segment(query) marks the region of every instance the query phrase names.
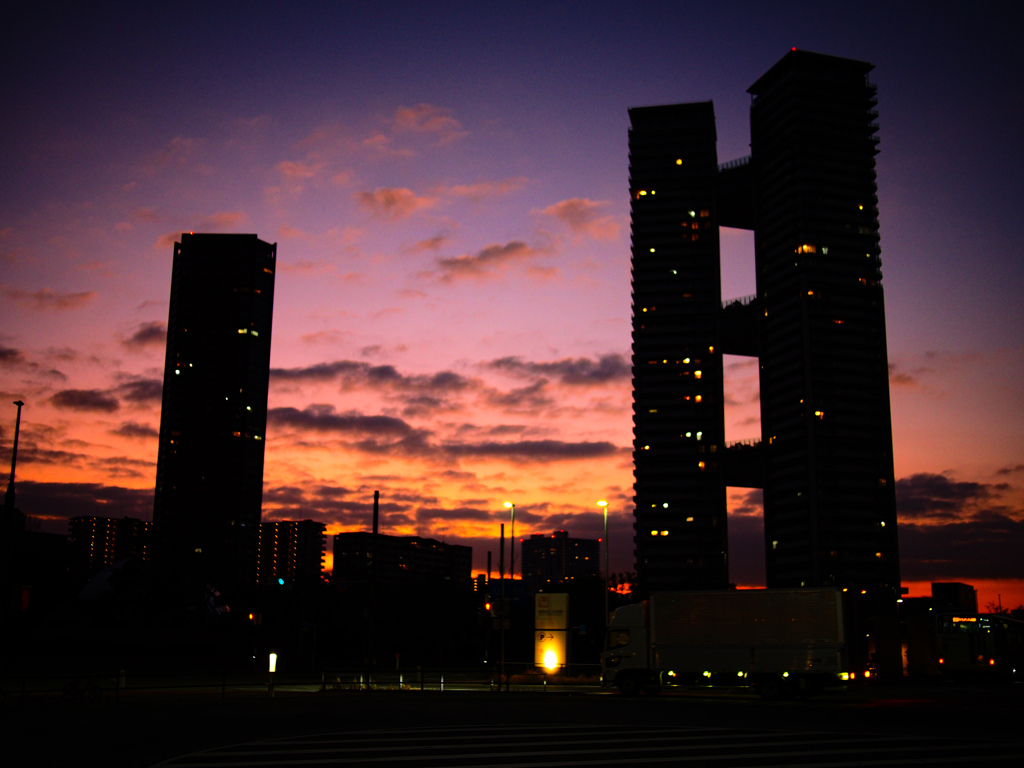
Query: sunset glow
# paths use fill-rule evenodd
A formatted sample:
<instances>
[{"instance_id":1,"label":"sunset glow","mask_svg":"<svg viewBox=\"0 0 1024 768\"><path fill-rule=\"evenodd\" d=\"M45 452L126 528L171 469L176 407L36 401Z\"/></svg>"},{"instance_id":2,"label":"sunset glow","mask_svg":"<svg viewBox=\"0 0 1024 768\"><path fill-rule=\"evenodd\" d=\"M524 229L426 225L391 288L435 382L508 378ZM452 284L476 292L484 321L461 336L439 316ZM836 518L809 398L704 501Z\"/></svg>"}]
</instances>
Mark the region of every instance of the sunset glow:
<instances>
[{"instance_id":1,"label":"sunset glow","mask_svg":"<svg viewBox=\"0 0 1024 768\"><path fill-rule=\"evenodd\" d=\"M685 3L530 5L525 11L467 5L451 18L428 4L384 4L356 11L346 6L255 6L249 19L231 6L131 10L114 19L84 8L48 22L36 10L6 52L0 231L0 466L9 467L17 399L24 400L17 470L17 504L42 531L64 531L69 516L97 515L151 518L173 242L184 232L246 232L278 245L263 507L264 520L316 518L332 533L370 529L374 490L379 490L382 533L426 536L474 547L474 570L484 570L514 500L517 537L566 529L574 537L601 539L606 506L612 574L633 571L629 236L628 106L715 99L721 163L749 153L748 86L792 45L872 62L879 95L878 186L902 571L914 597L935 580L975 584L980 604L1024 605L1024 344L1024 271L1019 242L1021 116L1012 61L1022 57L1005 21L984 12L965 29L954 19L877 6L873 31L859 24L861 4L840 4L814 15L743 6L749 23L737 28L728 3L719 11ZM764 584L760 491L730 487L730 579L743 587ZM727 440L760 439L757 361L725 357ZM723 298L754 293L752 234L722 229ZM700 44L681 44L680 30L700 29Z\"/></svg>"}]
</instances>

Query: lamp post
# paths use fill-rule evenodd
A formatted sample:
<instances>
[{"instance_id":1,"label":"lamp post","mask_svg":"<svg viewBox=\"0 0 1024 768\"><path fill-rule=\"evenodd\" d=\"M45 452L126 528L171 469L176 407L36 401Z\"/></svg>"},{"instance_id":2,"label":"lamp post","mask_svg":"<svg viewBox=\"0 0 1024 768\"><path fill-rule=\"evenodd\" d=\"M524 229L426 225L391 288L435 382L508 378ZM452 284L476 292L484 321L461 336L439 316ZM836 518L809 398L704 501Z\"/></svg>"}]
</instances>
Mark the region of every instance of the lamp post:
<instances>
[{"instance_id":1,"label":"lamp post","mask_svg":"<svg viewBox=\"0 0 1024 768\"><path fill-rule=\"evenodd\" d=\"M604 527L604 573L605 579L604 602L604 611L606 626L609 620L609 593L610 589L609 566L608 518L608 502L605 500L600 500L596 504L603 509Z\"/></svg>"},{"instance_id":2,"label":"lamp post","mask_svg":"<svg viewBox=\"0 0 1024 768\"><path fill-rule=\"evenodd\" d=\"M4 506L8 513L12 515L15 505L15 475L18 444L20 429L20 419L23 402L19 400L12 403L17 406L17 415L12 452L10 477L4 500Z\"/></svg>"},{"instance_id":3,"label":"lamp post","mask_svg":"<svg viewBox=\"0 0 1024 768\"><path fill-rule=\"evenodd\" d=\"M512 502L507 501L503 503L505 507L511 510L510 544L510 562L509 577L514 589L514 526L515 504Z\"/></svg>"},{"instance_id":4,"label":"lamp post","mask_svg":"<svg viewBox=\"0 0 1024 768\"><path fill-rule=\"evenodd\" d=\"M509 601L510 604L514 596L514 519L515 503L507 501L503 505L511 510L510 545L510 566L509 570L510 588L511 595ZM506 692L510 691L510 681L506 675ZM502 665L503 671L505 666L504 657L504 643L503 646L503 654ZM504 623L507 619L503 613L503 640L504 638ZM499 685L499 693L500 691L500 683Z\"/></svg>"}]
</instances>

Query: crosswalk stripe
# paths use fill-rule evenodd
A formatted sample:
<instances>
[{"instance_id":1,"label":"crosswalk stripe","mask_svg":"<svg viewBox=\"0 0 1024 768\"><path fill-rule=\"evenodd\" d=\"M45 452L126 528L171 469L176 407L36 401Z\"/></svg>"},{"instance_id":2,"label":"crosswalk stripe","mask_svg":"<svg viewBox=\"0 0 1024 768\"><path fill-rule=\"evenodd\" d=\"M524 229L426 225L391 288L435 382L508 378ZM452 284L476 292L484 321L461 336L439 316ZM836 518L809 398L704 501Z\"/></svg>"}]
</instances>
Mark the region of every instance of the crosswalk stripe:
<instances>
[{"instance_id":1,"label":"crosswalk stripe","mask_svg":"<svg viewBox=\"0 0 1024 768\"><path fill-rule=\"evenodd\" d=\"M683 760L713 763L729 761L748 768L777 768L779 759L798 758L785 764L808 768L850 768L872 766L975 762L1009 759L996 753L980 753L977 745L906 736L867 736L831 733L742 731L727 729L654 727L622 736L598 733L587 727L572 728L523 726L511 728L424 729L316 735L273 741L242 744L185 755L158 764L167 768L237 768L291 765L343 765L381 763L401 764L415 761L427 766L456 764L461 768L556 768L560 766L586 766L661 763ZM508 740L517 733L532 739Z\"/></svg>"}]
</instances>

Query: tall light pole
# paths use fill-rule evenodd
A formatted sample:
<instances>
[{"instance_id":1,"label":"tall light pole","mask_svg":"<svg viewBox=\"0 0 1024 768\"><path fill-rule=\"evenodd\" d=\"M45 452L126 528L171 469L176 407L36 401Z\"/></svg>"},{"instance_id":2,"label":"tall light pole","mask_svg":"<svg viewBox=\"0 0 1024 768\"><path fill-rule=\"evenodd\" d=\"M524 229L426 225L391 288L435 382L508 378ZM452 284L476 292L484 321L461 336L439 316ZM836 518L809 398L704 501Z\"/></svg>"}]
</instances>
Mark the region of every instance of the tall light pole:
<instances>
[{"instance_id":1,"label":"tall light pole","mask_svg":"<svg viewBox=\"0 0 1024 768\"><path fill-rule=\"evenodd\" d=\"M515 504L512 502L507 501L503 503L505 507L511 510L510 544L510 562L509 577L511 582L511 586L514 590L514 526Z\"/></svg>"},{"instance_id":2,"label":"tall light pole","mask_svg":"<svg viewBox=\"0 0 1024 768\"><path fill-rule=\"evenodd\" d=\"M18 442L20 430L20 422L21 410L24 402L19 400L12 403L17 406L16 428L15 429L11 463L11 469L8 487L5 494L4 508L10 513L13 513L15 502L15 477Z\"/></svg>"},{"instance_id":3,"label":"tall light pole","mask_svg":"<svg viewBox=\"0 0 1024 768\"><path fill-rule=\"evenodd\" d=\"M604 525L604 574L605 578L604 601L604 611L606 626L609 621L609 594L610 588L609 565L608 519L608 502L605 500L600 500L596 504L603 509Z\"/></svg>"}]
</instances>

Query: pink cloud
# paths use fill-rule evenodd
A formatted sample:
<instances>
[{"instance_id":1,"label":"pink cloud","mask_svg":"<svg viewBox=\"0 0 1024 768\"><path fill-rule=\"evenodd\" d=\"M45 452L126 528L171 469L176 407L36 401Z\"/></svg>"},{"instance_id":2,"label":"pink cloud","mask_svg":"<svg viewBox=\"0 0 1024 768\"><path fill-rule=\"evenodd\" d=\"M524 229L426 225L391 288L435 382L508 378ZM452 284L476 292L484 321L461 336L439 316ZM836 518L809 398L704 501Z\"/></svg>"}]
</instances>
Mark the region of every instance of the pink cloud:
<instances>
[{"instance_id":1,"label":"pink cloud","mask_svg":"<svg viewBox=\"0 0 1024 768\"><path fill-rule=\"evenodd\" d=\"M504 244L492 244L473 254L467 254L456 257L438 259L437 264L441 271L441 281L452 282L463 278L476 279L484 279L501 273L511 264L528 260L544 252L519 241L512 241Z\"/></svg>"},{"instance_id":2,"label":"pink cloud","mask_svg":"<svg viewBox=\"0 0 1024 768\"><path fill-rule=\"evenodd\" d=\"M601 211L607 206L608 202L597 202L584 198L570 198L551 205L539 211L540 214L551 217L568 227L576 236L585 236L599 240L613 240L618 238L620 229L618 222L612 216L601 215Z\"/></svg>"},{"instance_id":3,"label":"pink cloud","mask_svg":"<svg viewBox=\"0 0 1024 768\"><path fill-rule=\"evenodd\" d=\"M482 182L474 184L452 186L439 188L438 192L449 196L466 198L474 202L478 202L486 198L502 196L522 189L528 182L527 177L513 177L492 182Z\"/></svg>"},{"instance_id":4,"label":"pink cloud","mask_svg":"<svg viewBox=\"0 0 1024 768\"><path fill-rule=\"evenodd\" d=\"M38 310L64 310L77 308L89 302L97 295L95 291L75 292L57 292L47 288L36 291L28 291L4 286L1 291L7 298L23 307Z\"/></svg>"},{"instance_id":5,"label":"pink cloud","mask_svg":"<svg viewBox=\"0 0 1024 768\"><path fill-rule=\"evenodd\" d=\"M429 209L435 205L437 201L434 197L417 195L411 190L407 188L379 188L371 192L358 192L354 197L360 205L367 209L374 215L396 220L408 217L417 211Z\"/></svg>"},{"instance_id":6,"label":"pink cloud","mask_svg":"<svg viewBox=\"0 0 1024 768\"><path fill-rule=\"evenodd\" d=\"M275 167L285 180L292 182L296 182L316 176L324 167L324 163L320 162L286 161L281 161Z\"/></svg>"},{"instance_id":7,"label":"pink cloud","mask_svg":"<svg viewBox=\"0 0 1024 768\"><path fill-rule=\"evenodd\" d=\"M414 133L432 135L439 144L446 144L468 135L459 121L452 116L451 110L424 103L411 107L400 107L396 110L393 120L393 125L396 132L410 132Z\"/></svg>"},{"instance_id":8,"label":"pink cloud","mask_svg":"<svg viewBox=\"0 0 1024 768\"><path fill-rule=\"evenodd\" d=\"M221 211L202 218L197 223L196 231L201 231L225 229L234 229L247 220L247 216L244 212L236 211Z\"/></svg>"}]
</instances>

